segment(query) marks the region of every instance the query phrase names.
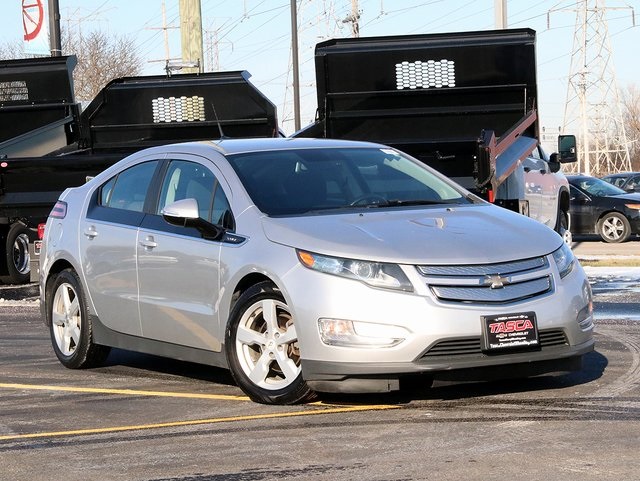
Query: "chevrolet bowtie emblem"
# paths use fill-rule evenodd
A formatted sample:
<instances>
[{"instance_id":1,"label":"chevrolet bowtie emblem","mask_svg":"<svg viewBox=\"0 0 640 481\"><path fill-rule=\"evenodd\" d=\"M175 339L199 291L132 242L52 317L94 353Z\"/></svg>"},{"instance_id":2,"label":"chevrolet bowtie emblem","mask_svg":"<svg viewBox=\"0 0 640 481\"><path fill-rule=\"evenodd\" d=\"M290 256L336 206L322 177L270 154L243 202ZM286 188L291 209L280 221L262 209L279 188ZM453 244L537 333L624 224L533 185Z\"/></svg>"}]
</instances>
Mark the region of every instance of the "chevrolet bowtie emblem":
<instances>
[{"instance_id":1,"label":"chevrolet bowtie emblem","mask_svg":"<svg viewBox=\"0 0 640 481\"><path fill-rule=\"evenodd\" d=\"M483 285L488 286L492 289L502 288L506 285L510 283L509 278L498 275L486 275L484 279Z\"/></svg>"}]
</instances>

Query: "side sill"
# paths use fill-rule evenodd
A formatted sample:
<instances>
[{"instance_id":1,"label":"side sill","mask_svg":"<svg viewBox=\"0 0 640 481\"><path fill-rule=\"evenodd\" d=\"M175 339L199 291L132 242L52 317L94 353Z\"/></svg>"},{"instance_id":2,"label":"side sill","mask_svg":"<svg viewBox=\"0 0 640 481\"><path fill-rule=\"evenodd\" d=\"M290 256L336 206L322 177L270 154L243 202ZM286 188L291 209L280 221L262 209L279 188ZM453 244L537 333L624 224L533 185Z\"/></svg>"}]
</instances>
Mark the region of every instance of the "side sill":
<instances>
[{"instance_id":1,"label":"side sill","mask_svg":"<svg viewBox=\"0 0 640 481\"><path fill-rule=\"evenodd\" d=\"M94 341L96 344L165 357L182 361L192 362L217 367L228 369L224 350L217 352L185 346L178 345L166 342L143 338L117 332L108 328L102 324L96 315L90 316Z\"/></svg>"}]
</instances>

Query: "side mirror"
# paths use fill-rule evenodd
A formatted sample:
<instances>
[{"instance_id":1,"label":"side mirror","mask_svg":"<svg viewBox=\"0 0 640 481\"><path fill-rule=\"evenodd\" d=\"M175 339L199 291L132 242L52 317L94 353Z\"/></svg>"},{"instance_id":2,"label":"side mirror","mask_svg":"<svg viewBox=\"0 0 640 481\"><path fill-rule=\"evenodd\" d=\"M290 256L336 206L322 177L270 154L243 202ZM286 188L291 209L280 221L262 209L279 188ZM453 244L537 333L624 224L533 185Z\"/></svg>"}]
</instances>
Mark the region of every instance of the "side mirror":
<instances>
[{"instance_id":1,"label":"side mirror","mask_svg":"<svg viewBox=\"0 0 640 481\"><path fill-rule=\"evenodd\" d=\"M560 161L558 159L558 154L556 153L552 153L549 157L548 166L549 164L549 169L551 173L556 173L560 171L561 167Z\"/></svg>"},{"instance_id":2,"label":"side mirror","mask_svg":"<svg viewBox=\"0 0 640 481\"><path fill-rule=\"evenodd\" d=\"M575 135L562 135L558 137L558 161L562 163L569 163L577 161L577 144Z\"/></svg>"},{"instance_id":3,"label":"side mirror","mask_svg":"<svg viewBox=\"0 0 640 481\"><path fill-rule=\"evenodd\" d=\"M225 233L224 229L209 222L199 217L198 205L196 199L190 198L186 198L172 203L165 206L162 210L162 215L165 221L170 224L182 227L191 227L197 229L201 234L204 239L211 240L219 240Z\"/></svg>"}]
</instances>

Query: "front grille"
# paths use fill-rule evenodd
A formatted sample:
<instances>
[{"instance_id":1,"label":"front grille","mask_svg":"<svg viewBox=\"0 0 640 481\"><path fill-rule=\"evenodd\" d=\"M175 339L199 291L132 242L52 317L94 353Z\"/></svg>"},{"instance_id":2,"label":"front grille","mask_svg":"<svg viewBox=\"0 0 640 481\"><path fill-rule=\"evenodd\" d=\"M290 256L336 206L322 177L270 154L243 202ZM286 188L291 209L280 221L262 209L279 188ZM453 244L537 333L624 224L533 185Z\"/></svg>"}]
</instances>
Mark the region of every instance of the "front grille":
<instances>
[{"instance_id":1,"label":"front grille","mask_svg":"<svg viewBox=\"0 0 640 481\"><path fill-rule=\"evenodd\" d=\"M474 355L482 354L481 341L480 337L471 337L467 338L453 339L440 341L434 345L423 354L422 358L429 358L449 356ZM561 345L569 345L566 336L562 329L539 331L540 347L543 349Z\"/></svg>"},{"instance_id":2,"label":"front grille","mask_svg":"<svg viewBox=\"0 0 640 481\"><path fill-rule=\"evenodd\" d=\"M552 280L546 256L537 258L493 264L440 266L441 265L425 265L417 266L417 270L423 277L429 289L437 299L446 302L489 304L509 303L540 296L552 290Z\"/></svg>"}]
</instances>

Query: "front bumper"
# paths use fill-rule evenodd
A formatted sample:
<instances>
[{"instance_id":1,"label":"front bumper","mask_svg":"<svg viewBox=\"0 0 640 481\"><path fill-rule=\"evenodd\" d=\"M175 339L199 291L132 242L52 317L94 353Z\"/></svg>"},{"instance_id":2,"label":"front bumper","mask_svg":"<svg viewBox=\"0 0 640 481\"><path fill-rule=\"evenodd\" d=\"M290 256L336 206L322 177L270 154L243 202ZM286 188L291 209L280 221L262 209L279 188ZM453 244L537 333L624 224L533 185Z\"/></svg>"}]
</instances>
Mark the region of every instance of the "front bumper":
<instances>
[{"instance_id":1,"label":"front bumper","mask_svg":"<svg viewBox=\"0 0 640 481\"><path fill-rule=\"evenodd\" d=\"M325 392L386 392L400 389L400 380L405 377L420 375L426 376L428 380L477 381L528 377L548 373L580 370L582 366L582 356L594 350L594 340L591 339L580 345L543 348L538 351L521 352L493 355L481 353L442 357L434 360L422 358L410 363L383 363L367 362L345 363L326 361L302 360L303 376L313 390Z\"/></svg>"},{"instance_id":2,"label":"front bumper","mask_svg":"<svg viewBox=\"0 0 640 481\"><path fill-rule=\"evenodd\" d=\"M592 316L587 312L591 297L588 281L579 264L561 281L554 264L549 264L548 270L553 279L553 288L543 295L509 303L488 303L442 302L434 295L414 268L408 267L404 269L416 290L410 293L370 288L359 282L314 272L302 267L289 275L299 276L296 282L290 282L286 297L293 310L299 342L303 377L313 389L326 392L380 392L398 389L400 380L406 376L422 375L431 379L488 379L498 377L524 377L550 372L572 371L580 368L582 356L594 349ZM507 350L497 353L486 353L482 347L482 317L520 313L535 312L540 343L537 350ZM327 345L319 335L318 320L328 318L401 327L407 332L406 338L396 345L385 347Z\"/></svg>"}]
</instances>

